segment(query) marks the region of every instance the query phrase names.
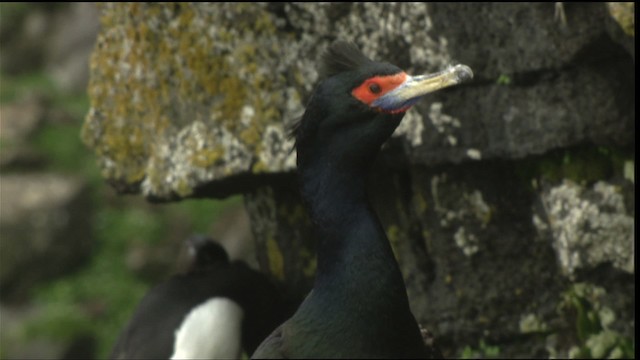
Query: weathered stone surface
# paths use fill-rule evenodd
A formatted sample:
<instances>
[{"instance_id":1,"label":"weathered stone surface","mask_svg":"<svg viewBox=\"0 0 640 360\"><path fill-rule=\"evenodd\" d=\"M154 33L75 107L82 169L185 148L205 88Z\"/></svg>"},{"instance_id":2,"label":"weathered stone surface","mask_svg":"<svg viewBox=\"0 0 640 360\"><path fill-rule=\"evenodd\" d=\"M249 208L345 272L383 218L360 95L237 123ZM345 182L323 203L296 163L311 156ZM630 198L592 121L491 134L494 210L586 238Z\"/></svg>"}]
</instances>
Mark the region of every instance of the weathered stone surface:
<instances>
[{"instance_id":1,"label":"weathered stone surface","mask_svg":"<svg viewBox=\"0 0 640 360\"><path fill-rule=\"evenodd\" d=\"M409 114L396 135L404 135L410 158L419 163L432 164L481 158L521 157L587 141L608 145L627 145L634 140L634 65L630 55L607 36L606 23L611 20L603 4L565 5L567 27L557 23L550 4L434 4L186 4L174 5L115 4L103 6L103 28L92 61L92 109L85 124L84 141L96 151L106 176L125 191L142 191L145 196L160 199L192 196L209 183L240 175L289 171L295 166L285 128L302 110L302 104L317 77L316 62L321 51L335 37L356 41L371 57L388 60L413 72L435 70L451 64L453 59L471 66L476 76L473 84L430 97ZM230 191L243 191L243 187L219 182Z\"/></svg>"},{"instance_id":2,"label":"weathered stone surface","mask_svg":"<svg viewBox=\"0 0 640 360\"><path fill-rule=\"evenodd\" d=\"M1 3L0 8L0 41L2 43L2 51L0 51L0 68L4 74L14 74L36 69L42 63L46 40L46 35L50 28L51 23L47 15L47 11L51 9L50 5L41 6L35 11L29 11L27 4L21 4Z\"/></svg>"},{"instance_id":3,"label":"weathered stone surface","mask_svg":"<svg viewBox=\"0 0 640 360\"><path fill-rule=\"evenodd\" d=\"M20 175L3 175L0 179L0 197L2 201L0 212L1 237L0 248L0 287L3 300L10 299L18 299L26 295L31 287L38 281L51 278L67 272L82 263L86 258L92 247L90 214L91 209L85 184L77 179L66 176L47 174L24 174Z\"/></svg>"},{"instance_id":4,"label":"weathered stone surface","mask_svg":"<svg viewBox=\"0 0 640 360\"><path fill-rule=\"evenodd\" d=\"M0 54L0 68L4 74L14 75L34 71L40 72L44 69L60 89L77 93L85 92L89 77L88 60L89 54L93 49L99 26L98 12L94 3L68 3L50 2L48 3L2 3L0 13L0 40L2 47Z\"/></svg>"},{"instance_id":5,"label":"weathered stone surface","mask_svg":"<svg viewBox=\"0 0 640 360\"><path fill-rule=\"evenodd\" d=\"M45 98L35 93L32 93L13 103L3 105L2 116L0 123L0 139L4 142L12 142L16 143L25 142L39 127L42 123L47 109Z\"/></svg>"},{"instance_id":6,"label":"weathered stone surface","mask_svg":"<svg viewBox=\"0 0 640 360\"><path fill-rule=\"evenodd\" d=\"M428 115L422 145L410 153L418 163L431 164L469 159L469 151L477 150L482 158L517 158L587 142L603 145L625 146L634 142L635 117L634 66L631 56L609 38L606 28L609 17L603 4L571 4L564 6L568 23L566 28L554 20L552 4L456 4L451 3L431 6L434 31L447 39L448 49L451 57L470 66L475 72L474 82L467 88L452 89L452 94L435 94L435 102L418 104ZM443 123L441 113L455 119L448 123ZM453 18L464 19L459 26L451 26Z\"/></svg>"},{"instance_id":7,"label":"weathered stone surface","mask_svg":"<svg viewBox=\"0 0 640 360\"><path fill-rule=\"evenodd\" d=\"M56 12L53 20L52 29L46 49L46 64L47 71L61 89L77 93L85 92L88 84L89 74L88 60L93 48L99 28L99 15L95 3L72 3L67 7Z\"/></svg>"},{"instance_id":8,"label":"weathered stone surface","mask_svg":"<svg viewBox=\"0 0 640 360\"><path fill-rule=\"evenodd\" d=\"M21 304L0 304L0 342L2 346L2 354L4 359L93 359L95 352L95 338L86 334L64 341L55 340L42 337L25 339L25 333L29 332L27 324L31 323L43 315L44 310L41 306L23 303Z\"/></svg>"},{"instance_id":9,"label":"weathered stone surface","mask_svg":"<svg viewBox=\"0 0 640 360\"><path fill-rule=\"evenodd\" d=\"M46 98L32 92L23 98L11 103L2 105L2 111L0 115L0 144L2 150L0 153L0 168L4 170L19 167L27 167L34 165L41 164L44 160L41 155L29 146L28 141L31 137L42 125L48 110Z\"/></svg>"},{"instance_id":10,"label":"weathered stone surface","mask_svg":"<svg viewBox=\"0 0 640 360\"><path fill-rule=\"evenodd\" d=\"M0 303L0 315L2 319L0 323L0 337L3 347L3 357L9 359L32 359L57 357L63 353L63 345L55 342L49 339L39 339L29 342L28 346L23 346L24 342L21 338L24 332L25 323L36 318L41 315L41 309L33 306L6 306Z\"/></svg>"},{"instance_id":11,"label":"weathered stone surface","mask_svg":"<svg viewBox=\"0 0 640 360\"><path fill-rule=\"evenodd\" d=\"M633 190L601 181L594 184L592 188L586 188L570 181L566 181L560 185L547 190L541 194L544 214L534 215L534 223L539 231L544 234L549 233L563 273L572 277L579 268L594 268L603 263L611 262L614 267L632 274L634 273L634 209L626 210L625 202L634 203Z\"/></svg>"}]
</instances>

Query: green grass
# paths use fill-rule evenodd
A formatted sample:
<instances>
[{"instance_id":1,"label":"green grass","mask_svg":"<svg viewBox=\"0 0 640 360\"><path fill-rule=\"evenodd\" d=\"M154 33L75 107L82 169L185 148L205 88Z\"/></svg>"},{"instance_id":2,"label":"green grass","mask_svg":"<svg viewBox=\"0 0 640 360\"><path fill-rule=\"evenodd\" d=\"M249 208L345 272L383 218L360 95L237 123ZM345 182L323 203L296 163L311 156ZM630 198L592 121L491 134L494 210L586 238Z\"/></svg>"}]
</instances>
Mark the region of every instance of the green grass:
<instances>
[{"instance_id":1,"label":"green grass","mask_svg":"<svg viewBox=\"0 0 640 360\"><path fill-rule=\"evenodd\" d=\"M0 104L4 104L10 102L18 100L22 97L30 93L36 92L41 94L52 101L52 105L69 112L75 117L82 119L89 108L89 100L87 94L74 94L63 91L57 87L52 79L45 72L36 72L13 76L8 76L0 73Z\"/></svg>"},{"instance_id":2,"label":"green grass","mask_svg":"<svg viewBox=\"0 0 640 360\"><path fill-rule=\"evenodd\" d=\"M36 149L48 157L48 166L50 170L65 172L73 172L88 176L92 176L98 173L95 156L82 143L79 138L80 124L73 124L57 125L45 124L34 136L33 143Z\"/></svg>"},{"instance_id":3,"label":"green grass","mask_svg":"<svg viewBox=\"0 0 640 360\"><path fill-rule=\"evenodd\" d=\"M102 184L104 181L100 175L95 154L84 145L79 137L84 117L90 108L87 94L68 94L58 90L51 79L43 73L34 73L11 77L0 75L0 104L8 103L19 100L30 93L42 94L51 102L46 108L65 113L63 123L54 123L46 117L44 123L29 140L34 149L39 153L47 157L47 161L44 170L66 173L73 173L84 177L94 184ZM1 146L11 147L11 143L2 142Z\"/></svg>"},{"instance_id":4,"label":"green grass","mask_svg":"<svg viewBox=\"0 0 640 360\"><path fill-rule=\"evenodd\" d=\"M55 85L51 79L44 72L38 72L36 73L30 73L14 76L5 75L0 73L0 103L5 103L17 100L26 94L35 91L41 91L47 94L53 94L57 93Z\"/></svg>"},{"instance_id":5,"label":"green grass","mask_svg":"<svg viewBox=\"0 0 640 360\"><path fill-rule=\"evenodd\" d=\"M187 200L171 205L173 211L179 212L184 214L188 217L194 232L207 233L212 223L218 216L222 215L225 210L231 206L239 204L243 201L241 196L234 196L223 200L218 200L214 201L209 199L198 200L198 199Z\"/></svg>"}]
</instances>

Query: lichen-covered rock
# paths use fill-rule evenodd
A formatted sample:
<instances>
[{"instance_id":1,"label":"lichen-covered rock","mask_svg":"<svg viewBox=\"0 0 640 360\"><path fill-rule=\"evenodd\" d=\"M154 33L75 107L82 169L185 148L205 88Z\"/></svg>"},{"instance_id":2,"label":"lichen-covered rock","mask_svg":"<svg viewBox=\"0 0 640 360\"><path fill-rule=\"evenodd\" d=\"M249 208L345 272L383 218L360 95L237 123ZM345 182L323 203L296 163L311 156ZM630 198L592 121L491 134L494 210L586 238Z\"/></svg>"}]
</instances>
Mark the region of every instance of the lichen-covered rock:
<instances>
[{"instance_id":1,"label":"lichen-covered rock","mask_svg":"<svg viewBox=\"0 0 640 360\"><path fill-rule=\"evenodd\" d=\"M247 211L251 221L252 231L256 240L256 254L260 268L268 272L275 278L287 284L287 290L293 298L302 299L308 289L312 286L316 270L315 243L314 239L309 235L310 221L297 192L285 190L296 187L294 182L287 182L278 188L264 187L246 195L245 200Z\"/></svg>"},{"instance_id":2,"label":"lichen-covered rock","mask_svg":"<svg viewBox=\"0 0 640 360\"><path fill-rule=\"evenodd\" d=\"M292 171L296 163L286 129L303 111L303 102L317 78L316 68L320 52L336 37L357 42L368 56L393 62L411 72L432 71L451 64L453 58L472 67L476 76L475 87L452 89L445 94L436 94L409 113L395 135L403 137L411 159L426 164L499 157L522 157L589 140L603 145L627 145L634 139L633 62L617 44L607 40L605 21L610 20L604 5L565 5L566 30L554 18L552 4L474 5L446 4L188 4L102 4L102 29L91 62L91 107L83 133L84 141L97 152L104 175L120 190L139 192L155 200L197 196L201 186L241 175Z\"/></svg>"},{"instance_id":3,"label":"lichen-covered rock","mask_svg":"<svg viewBox=\"0 0 640 360\"><path fill-rule=\"evenodd\" d=\"M160 198L189 196L196 185L242 173L266 171L270 166L259 160L258 153L272 151L271 147L264 148L262 135L269 124L278 124L281 134L284 124L283 119L293 119L295 111L301 109L299 93L292 89L297 74L294 57L287 56L285 38L276 37L276 19L263 5L247 4L112 4L102 6L102 30L91 62L92 76L89 90L93 103L84 128L83 139L99 154L104 176L136 191L140 187L145 195Z\"/></svg>"},{"instance_id":4,"label":"lichen-covered rock","mask_svg":"<svg viewBox=\"0 0 640 360\"><path fill-rule=\"evenodd\" d=\"M588 283L579 282L572 285L567 290L563 292L557 307L558 312L565 324L566 331L555 333L545 324L537 332L541 335L546 336L547 349L551 358L589 358L594 359L605 358L612 359L633 357L635 353L632 338L622 335L619 330L621 322L626 327L633 327L632 316L629 312L629 302L623 311L617 313L611 308L613 304L612 299L621 298L620 294L610 294L607 288ZM534 330L537 325L530 320L530 324ZM610 291L614 287L610 284L606 284Z\"/></svg>"},{"instance_id":5,"label":"lichen-covered rock","mask_svg":"<svg viewBox=\"0 0 640 360\"><path fill-rule=\"evenodd\" d=\"M429 15L433 22L433 32L447 40L447 50L452 58L470 66L474 72L474 82L467 88L457 88L446 94L435 94L436 101L418 103L426 119L421 145L408 152L413 161L429 165L467 160L479 156L483 159L502 158L520 158L586 142L609 146L627 146L634 142L635 116L635 88L633 56L611 39L608 33L609 16L603 4L563 4L568 22L565 27L555 19L553 4L500 4L496 3L470 4L446 3L431 6ZM451 120L443 123L441 113Z\"/></svg>"},{"instance_id":6,"label":"lichen-covered rock","mask_svg":"<svg viewBox=\"0 0 640 360\"><path fill-rule=\"evenodd\" d=\"M404 6L399 9L406 19L377 17L384 9L370 4L353 6L357 8L350 17L342 5L190 4L115 4L103 6L102 29L91 63L92 77L89 89L93 105L86 121L83 138L98 153L105 176L127 188L158 198L187 197L200 184L244 173L279 172L291 170L295 163L284 127L301 113L303 95L309 92L316 78L316 59L335 31L344 31L344 37L352 40L384 25L393 30L388 35L397 37L403 27L427 25L421 17L427 7L415 12ZM425 51L414 51L413 62L447 63L442 56L426 56ZM303 34L299 40L287 29L292 26L316 29L315 35ZM379 42L380 32L365 50L374 54L388 48ZM338 9L346 16L334 20L327 16ZM363 23L359 15L363 11L373 15ZM419 40L427 40L424 35L418 35Z\"/></svg>"},{"instance_id":7,"label":"lichen-covered rock","mask_svg":"<svg viewBox=\"0 0 640 360\"><path fill-rule=\"evenodd\" d=\"M634 273L634 212L626 209L623 188L602 181L596 182L591 189L569 181L565 182L542 193L541 198L545 214L534 215L534 223L542 233L550 232L553 245L563 272L569 276L573 276L577 269L594 268L603 263L611 263L615 267L630 273ZM627 192L627 196L633 201L633 195Z\"/></svg>"},{"instance_id":8,"label":"lichen-covered rock","mask_svg":"<svg viewBox=\"0 0 640 360\"><path fill-rule=\"evenodd\" d=\"M104 175L121 189L143 192L146 196L161 199L190 196L199 185L245 173L285 172L295 168L295 156L285 128L303 112L302 99L309 94L317 77L317 59L325 47L338 36L362 44L365 52L376 58L386 58L406 67L421 69L439 69L450 63L443 40L429 36L430 24L425 4L380 6L375 4L112 4L102 6L102 29L91 63L92 76L89 90L92 106L84 127L83 140L98 153ZM405 134L411 144L419 144L423 118L416 114L408 118L397 134Z\"/></svg>"}]
</instances>

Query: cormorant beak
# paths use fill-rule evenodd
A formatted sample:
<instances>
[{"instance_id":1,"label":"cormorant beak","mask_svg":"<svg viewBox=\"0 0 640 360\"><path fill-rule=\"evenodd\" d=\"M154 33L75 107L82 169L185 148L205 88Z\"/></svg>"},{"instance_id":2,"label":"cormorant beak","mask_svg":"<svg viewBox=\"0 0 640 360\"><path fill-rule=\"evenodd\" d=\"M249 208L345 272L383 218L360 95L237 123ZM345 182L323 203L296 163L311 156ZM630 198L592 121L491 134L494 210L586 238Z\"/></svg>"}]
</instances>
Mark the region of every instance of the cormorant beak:
<instances>
[{"instance_id":1,"label":"cormorant beak","mask_svg":"<svg viewBox=\"0 0 640 360\"><path fill-rule=\"evenodd\" d=\"M456 65L445 70L436 73L416 76L411 76L407 75L405 81L396 88L380 97L371 103L371 106L379 109L385 112L395 113L402 112L407 110L418 101L420 97L444 88L460 84L473 78L473 72L467 65Z\"/></svg>"}]
</instances>

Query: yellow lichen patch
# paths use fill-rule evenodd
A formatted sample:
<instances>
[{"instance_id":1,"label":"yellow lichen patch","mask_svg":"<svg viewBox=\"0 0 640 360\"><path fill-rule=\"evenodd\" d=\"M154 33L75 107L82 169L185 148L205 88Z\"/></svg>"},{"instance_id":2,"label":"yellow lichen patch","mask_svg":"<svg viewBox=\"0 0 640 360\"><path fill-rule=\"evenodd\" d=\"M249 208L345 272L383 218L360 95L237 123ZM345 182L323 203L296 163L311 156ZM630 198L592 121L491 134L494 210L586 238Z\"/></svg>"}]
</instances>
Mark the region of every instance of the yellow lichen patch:
<instances>
[{"instance_id":1,"label":"yellow lichen patch","mask_svg":"<svg viewBox=\"0 0 640 360\"><path fill-rule=\"evenodd\" d=\"M419 214L425 214L428 209L428 204L426 200L424 195L421 190L416 190L414 197L414 203Z\"/></svg>"},{"instance_id":2,"label":"yellow lichen patch","mask_svg":"<svg viewBox=\"0 0 640 360\"><path fill-rule=\"evenodd\" d=\"M393 253L394 251L394 255L398 260L398 251L397 249L399 245L401 235L399 226L395 225L390 225L387 229L386 233L392 247Z\"/></svg>"},{"instance_id":3,"label":"yellow lichen patch","mask_svg":"<svg viewBox=\"0 0 640 360\"><path fill-rule=\"evenodd\" d=\"M635 37L635 2L606 2L610 14L620 26L627 35Z\"/></svg>"},{"instance_id":4,"label":"yellow lichen patch","mask_svg":"<svg viewBox=\"0 0 640 360\"><path fill-rule=\"evenodd\" d=\"M215 164L221 161L225 152L222 147L217 147L213 149L204 149L195 151L190 160L190 162L194 165L202 168L206 168Z\"/></svg>"},{"instance_id":5,"label":"yellow lichen patch","mask_svg":"<svg viewBox=\"0 0 640 360\"><path fill-rule=\"evenodd\" d=\"M177 185L175 189L177 194L180 196L184 197L188 197L192 192L193 191L190 185L186 179L182 179L178 180Z\"/></svg>"},{"instance_id":6,"label":"yellow lichen patch","mask_svg":"<svg viewBox=\"0 0 640 360\"><path fill-rule=\"evenodd\" d=\"M284 259L277 242L275 238L269 237L266 242L267 251L267 255L269 264L270 273L278 279L284 282Z\"/></svg>"},{"instance_id":7,"label":"yellow lichen patch","mask_svg":"<svg viewBox=\"0 0 640 360\"><path fill-rule=\"evenodd\" d=\"M301 256L303 260L303 264L305 264L302 269L304 276L311 279L315 275L317 267L317 259L307 248L302 248L300 252L300 256Z\"/></svg>"},{"instance_id":8,"label":"yellow lichen patch","mask_svg":"<svg viewBox=\"0 0 640 360\"><path fill-rule=\"evenodd\" d=\"M296 204L291 206L287 206L287 204L283 204L278 207L278 212L281 218L285 219L289 225L296 226L300 226L301 224L308 223L309 221L306 211L302 204Z\"/></svg>"},{"instance_id":9,"label":"yellow lichen patch","mask_svg":"<svg viewBox=\"0 0 640 360\"><path fill-rule=\"evenodd\" d=\"M268 169L268 167L260 160L258 160L252 167L252 169L251 169L253 173L263 173L267 171Z\"/></svg>"},{"instance_id":10,"label":"yellow lichen patch","mask_svg":"<svg viewBox=\"0 0 640 360\"><path fill-rule=\"evenodd\" d=\"M257 129L254 127L249 127L240 132L240 139L246 143L252 144L256 144L260 142L261 138L261 132Z\"/></svg>"}]
</instances>

